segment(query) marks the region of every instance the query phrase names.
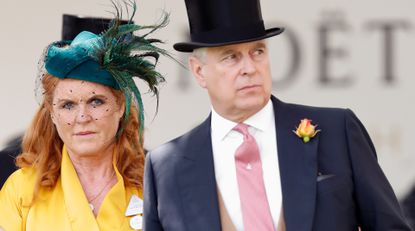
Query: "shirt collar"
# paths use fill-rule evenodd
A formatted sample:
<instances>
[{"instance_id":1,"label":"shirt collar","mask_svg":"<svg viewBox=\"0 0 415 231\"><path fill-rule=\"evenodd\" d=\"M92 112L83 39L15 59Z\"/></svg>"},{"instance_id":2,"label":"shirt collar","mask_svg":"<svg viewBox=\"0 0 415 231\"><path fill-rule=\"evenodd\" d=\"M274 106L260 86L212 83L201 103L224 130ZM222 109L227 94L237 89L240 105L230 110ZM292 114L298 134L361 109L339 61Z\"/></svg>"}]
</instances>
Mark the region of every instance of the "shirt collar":
<instances>
[{"instance_id":1,"label":"shirt collar","mask_svg":"<svg viewBox=\"0 0 415 231\"><path fill-rule=\"evenodd\" d=\"M267 104L259 111L247 119L242 123L244 123L260 131L266 131L270 129L274 129L272 125L274 118L274 114L273 105L270 99ZM226 135L238 124L225 118L220 115L215 111L212 106L211 127L212 133L212 137L215 137L216 139L223 140L226 136Z\"/></svg>"}]
</instances>

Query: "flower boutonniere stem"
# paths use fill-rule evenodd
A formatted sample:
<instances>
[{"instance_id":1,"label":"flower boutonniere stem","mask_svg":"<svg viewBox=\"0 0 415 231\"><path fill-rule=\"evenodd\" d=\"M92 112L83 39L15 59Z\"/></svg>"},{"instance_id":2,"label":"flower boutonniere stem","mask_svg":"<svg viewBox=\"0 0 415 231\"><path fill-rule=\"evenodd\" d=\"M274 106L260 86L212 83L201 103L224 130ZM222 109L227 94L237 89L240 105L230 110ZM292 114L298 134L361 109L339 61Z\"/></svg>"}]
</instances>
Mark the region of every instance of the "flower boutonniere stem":
<instances>
[{"instance_id":1,"label":"flower boutonniere stem","mask_svg":"<svg viewBox=\"0 0 415 231\"><path fill-rule=\"evenodd\" d=\"M296 130L293 130L294 133L306 143L310 141L317 133L321 131L322 130L316 130L317 125L310 124L312 120L305 118L303 119L302 119Z\"/></svg>"}]
</instances>

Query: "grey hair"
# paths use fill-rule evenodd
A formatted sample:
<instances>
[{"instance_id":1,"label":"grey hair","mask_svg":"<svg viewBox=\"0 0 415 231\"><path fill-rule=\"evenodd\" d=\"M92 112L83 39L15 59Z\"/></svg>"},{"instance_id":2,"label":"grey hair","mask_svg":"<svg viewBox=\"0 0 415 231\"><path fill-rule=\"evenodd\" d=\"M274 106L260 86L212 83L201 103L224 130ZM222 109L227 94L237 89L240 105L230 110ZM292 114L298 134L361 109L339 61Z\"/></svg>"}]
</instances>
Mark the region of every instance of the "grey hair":
<instances>
[{"instance_id":1,"label":"grey hair","mask_svg":"<svg viewBox=\"0 0 415 231\"><path fill-rule=\"evenodd\" d=\"M203 48L198 48L193 50L192 55L192 56L196 58L203 63L205 63L207 55L207 48L205 47L201 47Z\"/></svg>"}]
</instances>

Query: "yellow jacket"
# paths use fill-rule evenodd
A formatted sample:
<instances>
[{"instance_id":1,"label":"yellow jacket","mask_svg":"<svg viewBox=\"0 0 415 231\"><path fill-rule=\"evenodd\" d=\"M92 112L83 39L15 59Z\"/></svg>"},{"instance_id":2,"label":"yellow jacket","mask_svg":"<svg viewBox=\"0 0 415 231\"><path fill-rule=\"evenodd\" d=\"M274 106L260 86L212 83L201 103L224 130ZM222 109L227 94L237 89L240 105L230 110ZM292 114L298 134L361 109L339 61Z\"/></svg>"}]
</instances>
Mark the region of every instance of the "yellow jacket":
<instances>
[{"instance_id":1,"label":"yellow jacket","mask_svg":"<svg viewBox=\"0 0 415 231\"><path fill-rule=\"evenodd\" d=\"M32 168L26 168L18 170L11 175L4 185L0 193L0 231L2 227L6 231L72 231L97 231L134 230L130 225L131 219L135 216L135 220L140 222L142 214L136 215L126 216L126 211L132 196L135 195L142 199L142 191L136 188L125 188L122 177L114 164L115 169L118 181L108 193L105 198L100 208L99 215L95 218L92 212L76 173L65 147L63 149L61 172L60 176L54 188L50 190L43 189L39 191L38 197L33 204L29 206L32 196L36 178L36 171Z\"/></svg>"}]
</instances>

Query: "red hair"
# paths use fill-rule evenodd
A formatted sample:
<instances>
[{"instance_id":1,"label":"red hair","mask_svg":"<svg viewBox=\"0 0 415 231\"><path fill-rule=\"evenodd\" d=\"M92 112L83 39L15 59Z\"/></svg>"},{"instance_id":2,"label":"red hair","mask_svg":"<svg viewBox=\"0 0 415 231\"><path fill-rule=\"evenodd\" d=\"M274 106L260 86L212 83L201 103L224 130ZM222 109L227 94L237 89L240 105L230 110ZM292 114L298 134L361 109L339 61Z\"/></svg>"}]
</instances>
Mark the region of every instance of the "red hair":
<instances>
[{"instance_id":1,"label":"red hair","mask_svg":"<svg viewBox=\"0 0 415 231\"><path fill-rule=\"evenodd\" d=\"M56 86L60 80L50 75L45 75L42 81L42 85L44 89L43 97L43 101L35 115L31 124L24 136L22 146L23 153L18 156L16 160L16 165L21 168L28 167L35 167L37 174L37 180L34 191L35 196L41 188L50 188L54 187L60 175L63 142L59 136L51 118L53 94ZM139 133L140 124L137 111L132 103L127 123L120 122L120 126L124 129L116 141L117 156L116 157L116 165L124 180L125 185L129 187L135 187L142 189L143 185L144 163L144 151L142 143L143 138L141 133ZM118 105L123 105L125 101L124 92L110 88L117 100Z\"/></svg>"}]
</instances>

